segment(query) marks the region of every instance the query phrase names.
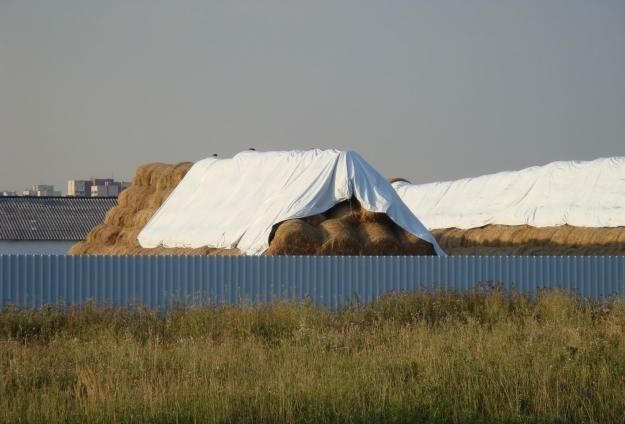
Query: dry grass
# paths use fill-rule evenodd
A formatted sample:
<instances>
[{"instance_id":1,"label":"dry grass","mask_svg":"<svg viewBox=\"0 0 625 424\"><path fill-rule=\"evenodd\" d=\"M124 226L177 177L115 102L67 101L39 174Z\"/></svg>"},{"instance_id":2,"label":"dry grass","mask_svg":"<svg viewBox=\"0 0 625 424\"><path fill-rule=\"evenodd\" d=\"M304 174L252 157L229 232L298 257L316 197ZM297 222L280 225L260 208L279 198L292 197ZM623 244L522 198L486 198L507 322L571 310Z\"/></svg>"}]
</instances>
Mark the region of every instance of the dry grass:
<instances>
[{"instance_id":1,"label":"dry grass","mask_svg":"<svg viewBox=\"0 0 625 424\"><path fill-rule=\"evenodd\" d=\"M208 307L193 309L178 309L164 315L142 309L116 310L88 306L80 310L51 308L40 311L0 310L0 421L7 422L173 422L317 422L322 421L381 422L623 422L625 411L625 305L619 302L601 304L582 302L557 292L543 295L536 302L491 291L464 295L441 293L434 295L391 295L368 307L354 305L336 313L304 304L279 304L273 307Z\"/></svg>"}]
</instances>

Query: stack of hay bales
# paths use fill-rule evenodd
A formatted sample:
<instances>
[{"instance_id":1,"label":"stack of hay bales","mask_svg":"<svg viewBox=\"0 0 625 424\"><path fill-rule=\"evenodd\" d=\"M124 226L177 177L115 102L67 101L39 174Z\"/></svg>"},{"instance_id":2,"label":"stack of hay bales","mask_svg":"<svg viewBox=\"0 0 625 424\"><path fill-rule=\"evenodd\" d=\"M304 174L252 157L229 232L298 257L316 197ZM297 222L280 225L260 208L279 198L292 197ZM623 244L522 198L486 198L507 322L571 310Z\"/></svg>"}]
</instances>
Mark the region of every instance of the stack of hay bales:
<instances>
[{"instance_id":1,"label":"stack of hay bales","mask_svg":"<svg viewBox=\"0 0 625 424\"><path fill-rule=\"evenodd\" d=\"M265 255L434 255L432 246L400 228L384 214L379 214L363 209L357 201L353 199L337 204L325 213L300 219L292 219L275 225L270 237L270 245ZM88 234L86 241L78 243L71 248L70 255L240 255L239 249L196 248L141 248L137 239L138 234L192 166L190 161L173 165L158 163L144 165L138 168L133 178L131 186L120 194L118 205L107 213L104 223L97 226ZM441 246L449 255L625 255L625 227L595 228L564 226L539 228L528 226L487 225L479 228L467 229L451 228L431 231Z\"/></svg>"},{"instance_id":2,"label":"stack of hay bales","mask_svg":"<svg viewBox=\"0 0 625 424\"><path fill-rule=\"evenodd\" d=\"M270 244L265 255L435 255L432 245L403 230L384 214L374 213L362 208L356 200L352 199L338 204L325 213L300 219L291 219L275 225L269 239ZM137 239L138 234L192 166L189 162L173 165L157 163L144 165L138 168L133 178L131 186L120 194L118 205L107 213L104 223L97 226L88 234L86 241L76 244L69 252L73 255L240 255L239 249L221 249L205 247L195 249L173 248L141 248Z\"/></svg>"},{"instance_id":3,"label":"stack of hay bales","mask_svg":"<svg viewBox=\"0 0 625 424\"><path fill-rule=\"evenodd\" d=\"M174 249L164 248L146 249L139 246L137 235L193 165L189 162L175 164L152 163L144 165L138 168L133 177L131 186L122 192L118 199L118 205L110 210L106 214L104 222L91 230L84 242L79 242L71 248L69 253L73 255L162 255L166 254L179 255L239 254L236 250L213 249L206 247L195 249Z\"/></svg>"},{"instance_id":4,"label":"stack of hay bales","mask_svg":"<svg viewBox=\"0 0 625 424\"><path fill-rule=\"evenodd\" d=\"M285 221L276 225L270 236L270 245L265 255L435 255L432 245L407 232L398 226L385 214L375 213L362 208L354 198L340 203L324 213L300 219L293 219Z\"/></svg>"},{"instance_id":5,"label":"stack of hay bales","mask_svg":"<svg viewBox=\"0 0 625 424\"><path fill-rule=\"evenodd\" d=\"M467 229L451 228L431 230L439 245L448 255L484 255L491 256L514 255L534 256L543 255L578 255L582 256L599 255L625 255L625 227L610 227L598 228L569 226L535 227L527 225L487 225L482 227ZM411 182L404 178L396 177L388 180L391 184L398 181Z\"/></svg>"},{"instance_id":6,"label":"stack of hay bales","mask_svg":"<svg viewBox=\"0 0 625 424\"><path fill-rule=\"evenodd\" d=\"M468 229L460 229L456 228L433 230L432 232L442 248L449 254L454 255L625 255L625 227L600 228L576 227L567 225L552 227L535 227L524 225L516 226L494 225L488 225L483 227Z\"/></svg>"}]
</instances>

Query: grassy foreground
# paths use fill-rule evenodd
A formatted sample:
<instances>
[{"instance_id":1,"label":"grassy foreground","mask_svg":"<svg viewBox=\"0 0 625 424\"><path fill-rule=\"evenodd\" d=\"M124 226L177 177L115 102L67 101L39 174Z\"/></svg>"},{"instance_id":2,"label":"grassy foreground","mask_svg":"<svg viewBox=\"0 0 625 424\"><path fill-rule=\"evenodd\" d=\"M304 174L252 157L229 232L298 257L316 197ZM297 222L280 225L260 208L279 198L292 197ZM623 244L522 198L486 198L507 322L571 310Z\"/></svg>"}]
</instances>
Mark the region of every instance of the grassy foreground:
<instances>
[{"instance_id":1,"label":"grassy foreground","mask_svg":"<svg viewBox=\"0 0 625 424\"><path fill-rule=\"evenodd\" d=\"M10 309L0 310L0 422L137 422L310 422L327 421L376 422L623 422L625 418L625 305L619 302L604 304L583 302L556 292L543 294L536 302L491 291L458 296L453 293L390 295L370 306L352 306L336 313L304 304L280 304L271 308L245 306L176 310L164 316L147 310L113 310L95 307L65 310L19 311Z\"/></svg>"}]
</instances>

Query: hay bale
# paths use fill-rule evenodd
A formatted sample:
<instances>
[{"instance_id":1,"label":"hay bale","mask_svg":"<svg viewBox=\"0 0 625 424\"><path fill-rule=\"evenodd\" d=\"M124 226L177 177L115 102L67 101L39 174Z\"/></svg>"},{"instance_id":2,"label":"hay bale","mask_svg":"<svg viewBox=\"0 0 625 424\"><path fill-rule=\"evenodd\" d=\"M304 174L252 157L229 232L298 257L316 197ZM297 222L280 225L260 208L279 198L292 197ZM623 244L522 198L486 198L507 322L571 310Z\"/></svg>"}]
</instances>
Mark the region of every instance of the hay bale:
<instances>
[{"instance_id":1,"label":"hay bale","mask_svg":"<svg viewBox=\"0 0 625 424\"><path fill-rule=\"evenodd\" d=\"M488 240L489 245L494 246L501 247L505 247L514 244L514 239L522 235L526 230L524 226L515 227L509 228L502 226L497 225L496 228L491 230L487 237L482 236L482 239ZM487 231L486 227L484 230Z\"/></svg>"},{"instance_id":2,"label":"hay bale","mask_svg":"<svg viewBox=\"0 0 625 424\"><path fill-rule=\"evenodd\" d=\"M383 222L388 223L392 222L386 214L374 212L363 208L359 201L353 197L352 199L338 203L325 213L328 219L342 219L354 224L372 222Z\"/></svg>"},{"instance_id":3,"label":"hay bale","mask_svg":"<svg viewBox=\"0 0 625 424\"><path fill-rule=\"evenodd\" d=\"M436 255L433 245L421 239L415 235L406 231L399 227L398 233L398 237L402 245L402 250L399 254L408 255L422 256L429 255Z\"/></svg>"},{"instance_id":4,"label":"hay bale","mask_svg":"<svg viewBox=\"0 0 625 424\"><path fill-rule=\"evenodd\" d=\"M396 225L389 216L384 213L380 213L371 211L361 207L360 213L359 222L364 224L365 223L379 223L389 227L397 227L397 223Z\"/></svg>"},{"instance_id":5,"label":"hay bale","mask_svg":"<svg viewBox=\"0 0 625 424\"><path fill-rule=\"evenodd\" d=\"M151 185L152 173L159 169L161 167L168 164L160 163L150 163L139 166L135 172L132 178L132 186L142 186L146 187Z\"/></svg>"},{"instance_id":6,"label":"hay bale","mask_svg":"<svg viewBox=\"0 0 625 424\"><path fill-rule=\"evenodd\" d=\"M170 188L175 188L189 171L194 164L191 162L182 162L177 164L171 174L170 179Z\"/></svg>"},{"instance_id":7,"label":"hay bale","mask_svg":"<svg viewBox=\"0 0 625 424\"><path fill-rule=\"evenodd\" d=\"M456 228L450 228L448 229L444 229L432 230L432 233L441 247L441 248L445 249L458 248L462 246L463 242L464 235L463 230Z\"/></svg>"},{"instance_id":8,"label":"hay bale","mask_svg":"<svg viewBox=\"0 0 625 424\"><path fill-rule=\"evenodd\" d=\"M396 255L402 253L403 249L403 245L397 237L393 228L376 222L368 222L360 225L358 229L360 237L363 242L363 253L370 255Z\"/></svg>"},{"instance_id":9,"label":"hay bale","mask_svg":"<svg viewBox=\"0 0 625 424\"><path fill-rule=\"evenodd\" d=\"M155 211L162 205L169 196L174 189L165 189L163 190L159 190L155 192L150 196L146 200L146 208Z\"/></svg>"},{"instance_id":10,"label":"hay bale","mask_svg":"<svg viewBox=\"0 0 625 424\"><path fill-rule=\"evenodd\" d=\"M482 228L466 230L449 229L441 230L435 230L433 233L447 253L454 255L462 254L505 255L622 255L625 251L625 228L596 228L574 227L567 225L552 227L533 227L525 225L515 226L490 225ZM456 242L462 237L462 243Z\"/></svg>"},{"instance_id":11,"label":"hay bale","mask_svg":"<svg viewBox=\"0 0 625 424\"><path fill-rule=\"evenodd\" d=\"M523 226L524 232L521 233L519 237L512 237L511 244L517 243L530 243L534 245L539 245L541 246L551 244L553 243L553 238L557 231L559 227L548 227L542 228L526 226ZM514 232L514 227L507 227L510 228L510 232Z\"/></svg>"},{"instance_id":12,"label":"hay bale","mask_svg":"<svg viewBox=\"0 0 625 424\"><path fill-rule=\"evenodd\" d=\"M151 187L139 186L135 186L133 185L121 192L118 198L118 205L122 207L127 208L131 211L137 211L143 209L148 206L149 197L155 192Z\"/></svg>"},{"instance_id":13,"label":"hay bale","mask_svg":"<svg viewBox=\"0 0 625 424\"><path fill-rule=\"evenodd\" d=\"M114 244L122 228L117 226L106 224L98 224L87 236L86 241L89 242L105 244Z\"/></svg>"},{"instance_id":14,"label":"hay bale","mask_svg":"<svg viewBox=\"0 0 625 424\"><path fill-rule=\"evenodd\" d=\"M133 216L132 211L128 208L118 206L112 208L106 213L104 221L106 224L115 225L113 226L123 227L131 223Z\"/></svg>"},{"instance_id":15,"label":"hay bale","mask_svg":"<svg viewBox=\"0 0 625 424\"><path fill-rule=\"evenodd\" d=\"M618 244L620 233L619 229L611 228L597 228L591 238L591 242L593 245L600 246L613 245Z\"/></svg>"},{"instance_id":16,"label":"hay bale","mask_svg":"<svg viewBox=\"0 0 625 424\"><path fill-rule=\"evenodd\" d=\"M324 237L318 227L316 227L301 219L293 219L282 222L277 226L274 237L270 242L270 246L265 253L267 255L314 255L321 246Z\"/></svg>"},{"instance_id":17,"label":"hay bale","mask_svg":"<svg viewBox=\"0 0 625 424\"><path fill-rule=\"evenodd\" d=\"M316 253L320 255L361 255L363 249L362 242L357 232L353 227L350 219L346 220L342 219L328 219L320 224L325 240Z\"/></svg>"},{"instance_id":18,"label":"hay bale","mask_svg":"<svg viewBox=\"0 0 625 424\"><path fill-rule=\"evenodd\" d=\"M483 228L474 228L472 229L464 230L462 242L461 246L466 247L479 246L482 240L483 240L480 234Z\"/></svg>"},{"instance_id":19,"label":"hay bale","mask_svg":"<svg viewBox=\"0 0 625 424\"><path fill-rule=\"evenodd\" d=\"M154 167L151 173L150 180L150 186L154 188L157 191L170 189L170 181L175 165L169 164L163 164Z\"/></svg>"},{"instance_id":20,"label":"hay bale","mask_svg":"<svg viewBox=\"0 0 625 424\"><path fill-rule=\"evenodd\" d=\"M490 235L491 243L488 245L495 247L508 247L520 243L524 243L535 237L532 233L532 228L526 225L512 226L508 226L496 225L497 229L496 232L491 231ZM488 225L482 230L487 232L490 227L494 227L493 225Z\"/></svg>"},{"instance_id":21,"label":"hay bale","mask_svg":"<svg viewBox=\"0 0 625 424\"><path fill-rule=\"evenodd\" d=\"M140 210L132 215L132 222L129 224L133 227L143 228L151 218L157 210L150 208Z\"/></svg>"},{"instance_id":22,"label":"hay bale","mask_svg":"<svg viewBox=\"0 0 625 424\"><path fill-rule=\"evenodd\" d=\"M379 214L361 207L360 209L359 222L364 224L365 223L372 223L377 222L379 218L378 217L377 215L384 215L385 217L385 214Z\"/></svg>"},{"instance_id":23,"label":"hay bale","mask_svg":"<svg viewBox=\"0 0 625 424\"><path fill-rule=\"evenodd\" d=\"M619 227L617 230L616 228L613 230L618 231L618 233L617 242L621 248L625 248L625 227Z\"/></svg>"},{"instance_id":24,"label":"hay bale","mask_svg":"<svg viewBox=\"0 0 625 424\"><path fill-rule=\"evenodd\" d=\"M328 218L322 213L303 218L303 220L310 224L314 226L318 226Z\"/></svg>"},{"instance_id":25,"label":"hay bale","mask_svg":"<svg viewBox=\"0 0 625 424\"><path fill-rule=\"evenodd\" d=\"M191 162L183 162L176 164L154 164L150 173L150 181L149 185L157 190L168 190L170 191L175 188L193 165Z\"/></svg>"},{"instance_id":26,"label":"hay bale","mask_svg":"<svg viewBox=\"0 0 625 424\"><path fill-rule=\"evenodd\" d=\"M351 199L339 203L332 207L332 208L325 212L325 216L329 219L340 219L348 221L352 223L356 223L360 222L361 207L359 203L355 199Z\"/></svg>"},{"instance_id":27,"label":"hay bale","mask_svg":"<svg viewBox=\"0 0 625 424\"><path fill-rule=\"evenodd\" d=\"M241 251L237 248L228 249L218 248L213 248L209 247L208 250L208 254L214 256L239 256L241 255Z\"/></svg>"},{"instance_id":28,"label":"hay bale","mask_svg":"<svg viewBox=\"0 0 625 424\"><path fill-rule=\"evenodd\" d=\"M116 241L113 243L120 245L131 247L140 247L137 237L140 232L142 228L134 227L126 227L120 231Z\"/></svg>"},{"instance_id":29,"label":"hay bale","mask_svg":"<svg viewBox=\"0 0 625 424\"><path fill-rule=\"evenodd\" d=\"M489 226L482 227L477 231L472 232L468 241L474 245L482 246L483 245L497 247L502 247L501 238L501 234L506 231L502 226L498 225L487 225Z\"/></svg>"},{"instance_id":30,"label":"hay bale","mask_svg":"<svg viewBox=\"0 0 625 424\"><path fill-rule=\"evenodd\" d=\"M570 227L567 225L562 225L564 226L555 227L555 230L551 236L551 243L561 245L568 245L568 237L571 231Z\"/></svg>"},{"instance_id":31,"label":"hay bale","mask_svg":"<svg viewBox=\"0 0 625 424\"><path fill-rule=\"evenodd\" d=\"M583 246L591 243L592 238L594 233L596 229L577 227L571 227L567 226L567 235L565 244L570 246L577 247Z\"/></svg>"}]
</instances>

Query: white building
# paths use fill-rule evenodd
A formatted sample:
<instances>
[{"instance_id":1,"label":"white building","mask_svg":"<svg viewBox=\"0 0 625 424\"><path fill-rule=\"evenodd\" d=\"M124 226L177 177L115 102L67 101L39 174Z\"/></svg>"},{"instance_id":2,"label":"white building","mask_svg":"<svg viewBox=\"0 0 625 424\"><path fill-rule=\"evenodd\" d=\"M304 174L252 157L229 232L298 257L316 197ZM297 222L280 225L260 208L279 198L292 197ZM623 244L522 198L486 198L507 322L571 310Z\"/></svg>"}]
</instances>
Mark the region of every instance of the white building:
<instances>
[{"instance_id":1,"label":"white building","mask_svg":"<svg viewBox=\"0 0 625 424\"><path fill-rule=\"evenodd\" d=\"M68 196L83 197L91 197L91 181L85 180L68 180L67 191Z\"/></svg>"}]
</instances>

